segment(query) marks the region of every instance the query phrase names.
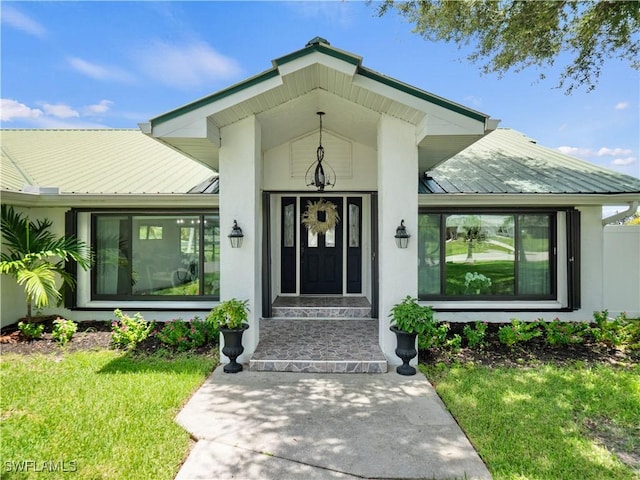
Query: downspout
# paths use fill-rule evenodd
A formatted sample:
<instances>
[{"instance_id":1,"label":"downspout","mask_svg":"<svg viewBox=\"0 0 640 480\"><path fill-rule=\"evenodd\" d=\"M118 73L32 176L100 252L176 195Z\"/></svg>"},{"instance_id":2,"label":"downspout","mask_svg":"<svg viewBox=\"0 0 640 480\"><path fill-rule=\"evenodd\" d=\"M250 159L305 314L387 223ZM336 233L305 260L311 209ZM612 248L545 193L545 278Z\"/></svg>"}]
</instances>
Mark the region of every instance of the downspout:
<instances>
[{"instance_id":1,"label":"downspout","mask_svg":"<svg viewBox=\"0 0 640 480\"><path fill-rule=\"evenodd\" d=\"M625 218L633 215L637 210L639 202L637 200L629 203L629 208L625 211L615 214L602 220L602 225L604 226L618 221Z\"/></svg>"}]
</instances>

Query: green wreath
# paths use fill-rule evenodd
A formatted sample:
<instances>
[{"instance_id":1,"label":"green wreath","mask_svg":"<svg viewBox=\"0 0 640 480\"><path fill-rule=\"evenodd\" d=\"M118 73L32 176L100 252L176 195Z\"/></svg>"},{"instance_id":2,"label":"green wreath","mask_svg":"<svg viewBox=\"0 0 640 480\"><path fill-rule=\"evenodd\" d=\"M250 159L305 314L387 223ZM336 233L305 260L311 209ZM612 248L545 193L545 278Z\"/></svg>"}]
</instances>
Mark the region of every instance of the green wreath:
<instances>
[{"instance_id":1,"label":"green wreath","mask_svg":"<svg viewBox=\"0 0 640 480\"><path fill-rule=\"evenodd\" d=\"M307 201L307 209L303 215L302 222L306 227L310 231L314 234L326 234L326 232L334 228L340 220L336 205L323 199L321 199L316 202ZM321 222L318 218L318 215L321 211L325 214L325 220Z\"/></svg>"}]
</instances>

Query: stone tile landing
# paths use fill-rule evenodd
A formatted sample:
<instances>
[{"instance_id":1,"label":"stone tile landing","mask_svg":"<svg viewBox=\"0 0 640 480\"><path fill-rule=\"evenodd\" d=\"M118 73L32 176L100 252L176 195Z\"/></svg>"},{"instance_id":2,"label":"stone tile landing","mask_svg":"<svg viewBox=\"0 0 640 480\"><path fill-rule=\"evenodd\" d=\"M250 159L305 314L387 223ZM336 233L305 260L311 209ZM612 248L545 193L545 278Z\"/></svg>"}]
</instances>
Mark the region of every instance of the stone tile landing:
<instances>
[{"instance_id":1,"label":"stone tile landing","mask_svg":"<svg viewBox=\"0 0 640 480\"><path fill-rule=\"evenodd\" d=\"M326 373L387 373L387 361L378 344L378 319L346 318L273 318L260 320L260 341L250 361L249 371L260 371Z\"/></svg>"},{"instance_id":2,"label":"stone tile landing","mask_svg":"<svg viewBox=\"0 0 640 480\"><path fill-rule=\"evenodd\" d=\"M371 305L367 299L362 297L320 296L310 296L286 297L278 296L272 306L272 316L275 318L339 318L343 319L364 318L371 318Z\"/></svg>"}]
</instances>

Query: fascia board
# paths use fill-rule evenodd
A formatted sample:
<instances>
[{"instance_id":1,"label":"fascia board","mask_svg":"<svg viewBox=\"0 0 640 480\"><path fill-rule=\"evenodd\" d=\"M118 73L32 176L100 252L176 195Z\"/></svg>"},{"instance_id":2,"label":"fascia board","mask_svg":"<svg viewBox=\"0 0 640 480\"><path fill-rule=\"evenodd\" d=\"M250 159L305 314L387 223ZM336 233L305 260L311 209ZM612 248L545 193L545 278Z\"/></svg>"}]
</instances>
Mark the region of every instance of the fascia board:
<instances>
[{"instance_id":1,"label":"fascia board","mask_svg":"<svg viewBox=\"0 0 640 480\"><path fill-rule=\"evenodd\" d=\"M172 131L165 131L163 132L161 127L159 132L154 132L154 135L158 137L173 138L186 138L207 139L215 146L219 148L220 146L220 134L219 129L209 117L200 117L190 124L181 126Z\"/></svg>"},{"instance_id":2,"label":"fascia board","mask_svg":"<svg viewBox=\"0 0 640 480\"><path fill-rule=\"evenodd\" d=\"M353 77L357 70L357 65L344 61L338 58L334 57L319 52L315 52L296 58L277 67L282 77L316 64L320 64L344 74Z\"/></svg>"},{"instance_id":3,"label":"fascia board","mask_svg":"<svg viewBox=\"0 0 640 480\"><path fill-rule=\"evenodd\" d=\"M264 73L209 96L196 101L161 115L150 120L153 136L163 136L194 122L199 118L206 117L278 87L282 85L283 81L277 70L273 69Z\"/></svg>"},{"instance_id":4,"label":"fascia board","mask_svg":"<svg viewBox=\"0 0 640 480\"><path fill-rule=\"evenodd\" d=\"M574 194L523 194L519 193L509 194L466 194L462 193L448 194L418 194L418 205L422 207L455 206L473 207L536 206L565 206L588 205L617 205L640 200L640 194Z\"/></svg>"}]
</instances>

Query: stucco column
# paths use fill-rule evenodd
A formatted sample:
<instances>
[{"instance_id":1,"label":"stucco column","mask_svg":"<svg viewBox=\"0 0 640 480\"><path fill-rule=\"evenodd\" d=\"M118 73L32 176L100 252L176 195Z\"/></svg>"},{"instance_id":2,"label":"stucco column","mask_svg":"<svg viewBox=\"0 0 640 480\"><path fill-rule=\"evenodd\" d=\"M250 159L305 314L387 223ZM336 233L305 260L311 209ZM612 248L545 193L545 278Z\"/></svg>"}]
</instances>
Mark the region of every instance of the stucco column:
<instances>
[{"instance_id":1,"label":"stucco column","mask_svg":"<svg viewBox=\"0 0 640 480\"><path fill-rule=\"evenodd\" d=\"M220 233L221 255L220 264L221 286L221 300L236 298L241 300L248 299L250 309L249 320L250 328L243 334L243 343L245 351L238 361L247 362L255 349L259 339L259 320L262 309L261 302L261 241L262 237L261 222L261 171L262 167L261 146L261 129L258 120L253 116L221 129L221 146L219 154L220 192ZM235 219L245 235L242 248L232 248L227 236L231 231ZM228 358L221 354L222 362L228 362Z\"/></svg>"},{"instance_id":2,"label":"stucco column","mask_svg":"<svg viewBox=\"0 0 640 480\"><path fill-rule=\"evenodd\" d=\"M418 177L418 155L415 130L413 125L387 115L382 115L378 124L377 138L378 184L378 205L379 227L378 235L379 249L379 337L380 345L390 364L400 364L401 362L394 352L396 345L395 335L389 329L389 311L393 305L408 295L417 296L417 225L418 203L417 181ZM407 249L397 249L394 236L396 229L404 218L407 233L411 235Z\"/></svg>"}]
</instances>

